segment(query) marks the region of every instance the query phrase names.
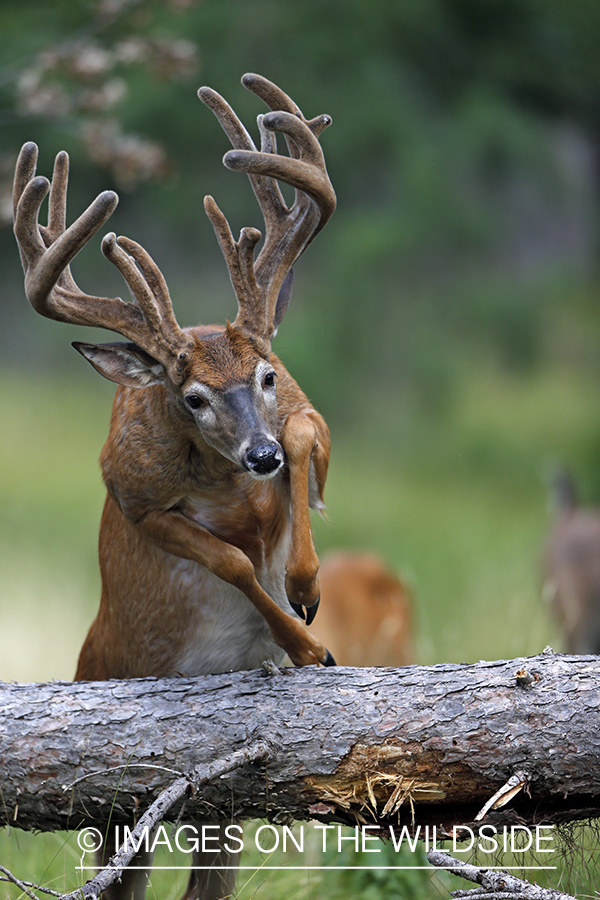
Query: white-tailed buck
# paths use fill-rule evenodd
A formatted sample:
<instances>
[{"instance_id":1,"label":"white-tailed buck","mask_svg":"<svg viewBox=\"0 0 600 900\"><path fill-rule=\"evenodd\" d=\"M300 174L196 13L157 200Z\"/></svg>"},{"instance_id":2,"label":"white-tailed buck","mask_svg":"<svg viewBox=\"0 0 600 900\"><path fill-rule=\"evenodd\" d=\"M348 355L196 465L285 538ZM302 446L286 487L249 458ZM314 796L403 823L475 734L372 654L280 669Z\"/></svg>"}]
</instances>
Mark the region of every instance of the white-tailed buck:
<instances>
[{"instance_id":1,"label":"white-tailed buck","mask_svg":"<svg viewBox=\"0 0 600 900\"><path fill-rule=\"evenodd\" d=\"M314 627L315 633L334 655L339 666L405 666L413 662L413 640L411 624L411 600L409 591L395 573L374 553L338 550L329 554L321 562L320 574L322 605Z\"/></svg>"},{"instance_id":2,"label":"white-tailed buck","mask_svg":"<svg viewBox=\"0 0 600 900\"><path fill-rule=\"evenodd\" d=\"M552 485L553 502L556 509L556 518L546 542L543 560L544 592L550 601L564 636L566 651L575 654L600 654L600 509L581 506L578 501L575 484L569 472L562 470L555 473Z\"/></svg>"},{"instance_id":3,"label":"white-tailed buck","mask_svg":"<svg viewBox=\"0 0 600 900\"><path fill-rule=\"evenodd\" d=\"M146 251L131 239L107 234L101 251L121 272L133 297L128 301L88 295L76 285L69 263L111 215L119 199L112 191L103 192L69 228L66 224L68 154L58 153L51 182L36 174L37 146L28 142L21 151L15 178L15 232L21 253L27 297L37 313L59 321L110 329L128 340L123 343L73 345L102 375L118 384L109 436L100 457L107 495L101 522L99 546L102 587L100 609L80 652L76 680L219 673L258 667L267 657L280 662L287 653L295 665L333 665L335 660L299 619L312 620L319 600L318 560L313 545L308 507L322 509L330 446L328 427L271 350L271 340L284 314L290 296L292 266L331 215L337 205L317 137L332 121L326 114L308 121L288 95L264 78L249 73L242 82L273 110L259 117L260 150L224 99L208 87L200 88L199 98L213 110L234 148L224 156L225 166L248 174L264 218L265 240L256 260L253 255L262 233L245 227L236 243L224 215L210 196L203 202L225 257L239 309L233 324L182 329L176 321L164 277ZM232 891L233 871L210 871L193 870L186 897L218 898ZM147 873L130 871L110 890L113 897L143 897ZM195 857L194 866L228 866L231 862L227 853ZM295 187L294 203L287 207L276 180ZM48 225L39 225L39 208L49 192ZM275 132L285 135L289 156L277 153Z\"/></svg>"}]
</instances>

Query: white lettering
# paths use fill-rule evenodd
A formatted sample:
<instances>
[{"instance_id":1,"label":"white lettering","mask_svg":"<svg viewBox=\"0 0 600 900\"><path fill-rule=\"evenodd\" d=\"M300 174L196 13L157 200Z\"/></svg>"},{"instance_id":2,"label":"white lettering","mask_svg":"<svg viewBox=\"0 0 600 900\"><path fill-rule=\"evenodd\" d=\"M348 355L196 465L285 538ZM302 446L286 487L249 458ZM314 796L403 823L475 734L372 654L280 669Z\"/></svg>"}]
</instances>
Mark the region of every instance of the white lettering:
<instances>
[{"instance_id":1,"label":"white lettering","mask_svg":"<svg viewBox=\"0 0 600 900\"><path fill-rule=\"evenodd\" d=\"M467 826L455 826L453 829L453 853L466 853L470 851L474 844L475 836L471 828ZM465 840L458 835L458 832L465 831L469 833L470 837L470 841L468 847L459 850L456 845L458 841Z\"/></svg>"},{"instance_id":2,"label":"white lettering","mask_svg":"<svg viewBox=\"0 0 600 900\"><path fill-rule=\"evenodd\" d=\"M377 826L373 825L371 826L367 825L363 825L361 830L362 834L362 852L370 852L374 853L377 852L381 852L381 847L373 848L366 848L366 842L380 841L376 835L367 834L370 829L379 830Z\"/></svg>"},{"instance_id":3,"label":"white lettering","mask_svg":"<svg viewBox=\"0 0 600 900\"><path fill-rule=\"evenodd\" d=\"M161 824L157 830L152 843L151 852L154 853L157 846L166 846L169 852L173 853L173 849L165 825Z\"/></svg>"},{"instance_id":4,"label":"white lettering","mask_svg":"<svg viewBox=\"0 0 600 900\"><path fill-rule=\"evenodd\" d=\"M491 854L497 851L498 847L498 842L495 837L497 830L495 826L491 825L485 825L480 827L479 832L479 836L480 840L478 844L478 848L481 852ZM489 847L482 845L482 841L489 841Z\"/></svg>"},{"instance_id":5,"label":"white lettering","mask_svg":"<svg viewBox=\"0 0 600 900\"><path fill-rule=\"evenodd\" d=\"M411 840L410 833L406 825L402 827L399 837L396 836L393 826L390 826L390 832L395 852L399 852L403 842L405 839L410 848L411 852L415 852L418 844L421 826L417 826L416 832Z\"/></svg>"},{"instance_id":6,"label":"white lettering","mask_svg":"<svg viewBox=\"0 0 600 900\"><path fill-rule=\"evenodd\" d=\"M127 825L124 826L123 840L122 844L126 847L130 847L135 850L136 854L140 849L143 842L146 853L149 852L149 834L148 827L144 828L137 842L135 840L132 833ZM115 843L118 848L122 845L119 839L119 826L115 826Z\"/></svg>"},{"instance_id":7,"label":"white lettering","mask_svg":"<svg viewBox=\"0 0 600 900\"><path fill-rule=\"evenodd\" d=\"M300 842L299 844L289 826L283 826L283 841L282 848L283 852L287 852L287 839L289 838L296 848L298 852L302 853L304 849L304 826L300 826Z\"/></svg>"},{"instance_id":8,"label":"white lettering","mask_svg":"<svg viewBox=\"0 0 600 900\"><path fill-rule=\"evenodd\" d=\"M437 826L433 825L432 828L432 832L433 842L431 845L431 849L437 850ZM427 853L430 849L430 835L429 826L426 826L426 841L425 839L426 847L425 847Z\"/></svg>"},{"instance_id":9,"label":"white lettering","mask_svg":"<svg viewBox=\"0 0 600 900\"><path fill-rule=\"evenodd\" d=\"M181 852L188 853L197 852L199 848L198 832L196 827L190 824L179 826L175 833L175 842L176 846ZM183 846L180 842L180 835L183 834L184 837ZM188 837L186 832L192 832L193 837Z\"/></svg>"},{"instance_id":10,"label":"white lettering","mask_svg":"<svg viewBox=\"0 0 600 900\"><path fill-rule=\"evenodd\" d=\"M258 850L263 853L272 853L279 847L279 833L274 825L267 824L259 827L255 835L255 844ZM259 836L263 830L268 830L274 834L275 840L274 846L270 848L264 848L260 845Z\"/></svg>"},{"instance_id":11,"label":"white lettering","mask_svg":"<svg viewBox=\"0 0 600 900\"><path fill-rule=\"evenodd\" d=\"M514 853L520 852L524 853L531 848L533 841L533 836L529 828L525 826L515 825L511 827L510 849ZM523 832L527 835L528 839L525 846L516 846L520 843L517 836L519 832Z\"/></svg>"},{"instance_id":12,"label":"white lettering","mask_svg":"<svg viewBox=\"0 0 600 900\"><path fill-rule=\"evenodd\" d=\"M544 826L536 826L536 852L541 853L551 853L555 852L554 848L547 848L539 846L541 841L545 843L553 840L555 834L543 835L541 832L545 830L551 830L553 833L555 826L551 825Z\"/></svg>"},{"instance_id":13,"label":"white lettering","mask_svg":"<svg viewBox=\"0 0 600 900\"><path fill-rule=\"evenodd\" d=\"M225 843L225 849L231 853L238 853L242 852L244 845L243 840L231 833L235 829L243 838L243 830L241 826L232 824L225 827L225 836L239 844L239 848L232 848L229 844Z\"/></svg>"},{"instance_id":14,"label":"white lettering","mask_svg":"<svg viewBox=\"0 0 600 900\"><path fill-rule=\"evenodd\" d=\"M218 842L220 833L220 825L203 825L201 828L201 834L202 838L201 843L201 851L205 853L220 853L221 848L218 844L214 847L207 846L207 842ZM209 831L216 831L217 835L211 835Z\"/></svg>"},{"instance_id":15,"label":"white lettering","mask_svg":"<svg viewBox=\"0 0 600 900\"><path fill-rule=\"evenodd\" d=\"M342 852L342 840L350 841L354 841L355 852L358 853L359 851L359 831L358 826L354 826L354 835L342 835L342 827L338 825L338 853Z\"/></svg>"},{"instance_id":16,"label":"white lettering","mask_svg":"<svg viewBox=\"0 0 600 900\"><path fill-rule=\"evenodd\" d=\"M334 829L335 826L331 825L324 825L315 823L314 827L317 829L321 829L323 833L322 835L323 839L322 851L326 853L326 847L327 831L330 829Z\"/></svg>"}]
</instances>

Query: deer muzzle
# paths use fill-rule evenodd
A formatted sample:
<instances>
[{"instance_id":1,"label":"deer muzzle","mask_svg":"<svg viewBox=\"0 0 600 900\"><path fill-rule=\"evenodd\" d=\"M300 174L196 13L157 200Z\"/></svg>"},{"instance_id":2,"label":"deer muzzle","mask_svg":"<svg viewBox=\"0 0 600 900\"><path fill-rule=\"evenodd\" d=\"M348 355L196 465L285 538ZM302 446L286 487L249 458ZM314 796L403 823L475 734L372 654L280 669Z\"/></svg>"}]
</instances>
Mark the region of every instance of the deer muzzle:
<instances>
[{"instance_id":1,"label":"deer muzzle","mask_svg":"<svg viewBox=\"0 0 600 900\"><path fill-rule=\"evenodd\" d=\"M283 449L277 441L261 439L251 443L242 455L242 463L247 470L253 475L257 477L271 477L280 469L284 461L284 456Z\"/></svg>"}]
</instances>

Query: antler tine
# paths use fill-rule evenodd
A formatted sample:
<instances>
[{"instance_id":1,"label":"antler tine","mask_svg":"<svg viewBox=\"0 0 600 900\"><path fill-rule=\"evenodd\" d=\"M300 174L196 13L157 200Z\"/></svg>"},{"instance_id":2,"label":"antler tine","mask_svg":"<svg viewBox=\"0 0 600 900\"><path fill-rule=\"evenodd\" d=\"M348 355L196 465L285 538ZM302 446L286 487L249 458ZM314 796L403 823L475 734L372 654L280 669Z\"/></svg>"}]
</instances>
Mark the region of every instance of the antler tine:
<instances>
[{"instance_id":1,"label":"antler tine","mask_svg":"<svg viewBox=\"0 0 600 900\"><path fill-rule=\"evenodd\" d=\"M175 354L180 348L183 334L174 314L171 298L165 278L156 263L143 247L136 242L126 237L122 236L116 239L118 243L135 262L141 271L145 284L139 296L134 290L135 295L143 309L148 321L154 321L154 329L168 345L171 352ZM131 274L126 278L128 284L134 284L130 279L136 274L134 265L128 268Z\"/></svg>"},{"instance_id":2,"label":"antler tine","mask_svg":"<svg viewBox=\"0 0 600 900\"><path fill-rule=\"evenodd\" d=\"M270 349L270 330L267 318L267 310L254 274L254 249L262 235L257 229L243 229L238 242L234 241L228 221L211 196L204 198L205 209L211 221L225 259L238 303L238 314L235 320L235 325L254 337L263 353L268 356ZM257 149L251 137L231 107L220 94L208 87L201 87L198 91L198 96L214 113L233 146L241 152L256 153ZM266 222L269 214L282 216L287 208L278 186L273 179L252 175L248 175ZM258 117L261 136L261 152L267 153L275 149L274 136L262 127L262 117Z\"/></svg>"},{"instance_id":3,"label":"antler tine","mask_svg":"<svg viewBox=\"0 0 600 900\"><path fill-rule=\"evenodd\" d=\"M56 240L66 229L66 203L69 169L69 158L65 150L56 155L50 190L47 229L41 228L42 236L46 233L50 242Z\"/></svg>"},{"instance_id":4,"label":"antler tine","mask_svg":"<svg viewBox=\"0 0 600 900\"><path fill-rule=\"evenodd\" d=\"M262 99L268 105L271 110L279 110L286 111L294 115L303 116L297 105L285 92L272 82L262 76L255 73L247 73L242 76L241 82L244 86Z\"/></svg>"},{"instance_id":5,"label":"antler tine","mask_svg":"<svg viewBox=\"0 0 600 900\"><path fill-rule=\"evenodd\" d=\"M241 80L243 85L262 99L272 111L285 111L304 120L304 116L297 105L285 92L272 82L260 75L253 73L246 73ZM286 134L286 141L291 158L298 158L300 151L296 144ZM271 152L276 152L274 148Z\"/></svg>"},{"instance_id":6,"label":"antler tine","mask_svg":"<svg viewBox=\"0 0 600 900\"><path fill-rule=\"evenodd\" d=\"M70 227L66 228L66 201L69 162L67 153L59 153L55 161L52 184L42 176L34 177L37 158L37 146L30 142L23 147L16 169L14 186L15 218L14 229L24 266L26 295L36 311L49 318L74 324L100 327L115 331L137 344L167 366L173 378L180 378L190 340L177 325L164 278L156 265L139 245L122 238L118 240L131 254L118 246L114 235L108 235L103 244L104 253L121 271L133 295L133 302L87 294L78 287L71 274L70 262L112 214L118 202L118 196L112 191L102 192ZM39 209L50 191L48 226L39 225Z\"/></svg>"},{"instance_id":7,"label":"antler tine","mask_svg":"<svg viewBox=\"0 0 600 900\"><path fill-rule=\"evenodd\" d=\"M272 112L263 116L262 126L272 132L281 132L293 138L301 150L301 158L284 157L277 154L246 150L232 150L225 153L224 164L230 169L244 171L251 174L277 178L311 196L318 203L323 227L335 209L336 199L327 175L322 149L316 138L304 122L286 112Z\"/></svg>"},{"instance_id":8,"label":"antler tine","mask_svg":"<svg viewBox=\"0 0 600 900\"><path fill-rule=\"evenodd\" d=\"M119 269L131 292L134 302L125 304L127 309L137 311L137 316L133 330L128 321L114 329L134 341L173 372L177 371L177 381L188 358L187 352L193 340L185 336L176 321L166 283L157 265L140 245L128 238L109 233L102 240L102 251L106 258ZM174 370L172 365L175 360Z\"/></svg>"},{"instance_id":9,"label":"antler tine","mask_svg":"<svg viewBox=\"0 0 600 900\"><path fill-rule=\"evenodd\" d=\"M24 190L27 185L35 175L38 155L38 146L33 142L28 142L22 147L17 161L13 186L13 207L14 217L16 218L18 204Z\"/></svg>"},{"instance_id":10,"label":"antler tine","mask_svg":"<svg viewBox=\"0 0 600 900\"><path fill-rule=\"evenodd\" d=\"M19 201L14 226L15 235L25 259L26 283L27 296L36 311L51 318L66 318L68 312L54 307L52 292L62 274L75 256L111 215L118 202L117 194L107 191L100 195L77 220L47 248L38 223L39 208L50 188L49 181L39 176L32 179L26 186Z\"/></svg>"},{"instance_id":11,"label":"antler tine","mask_svg":"<svg viewBox=\"0 0 600 900\"><path fill-rule=\"evenodd\" d=\"M279 111L266 114L262 119L262 128L268 131L285 133L290 146L298 147L298 158L247 150L232 150L225 155L224 162L227 167L257 176L265 176L269 179L278 179L296 188L296 198L291 208L282 207L275 197L269 207L263 206L266 226L266 236L264 245L255 264L256 280L263 289L268 309L268 321L273 322L279 292L288 272L333 213L336 206L336 197L327 173L323 153L315 133L331 124L330 116L322 116L312 121L312 129L306 121L287 111Z\"/></svg>"},{"instance_id":12,"label":"antler tine","mask_svg":"<svg viewBox=\"0 0 600 900\"><path fill-rule=\"evenodd\" d=\"M223 97L211 88L205 86L198 89L198 96L214 113L233 146L241 149L256 150L255 145L248 132L231 107Z\"/></svg>"},{"instance_id":13,"label":"antler tine","mask_svg":"<svg viewBox=\"0 0 600 900\"><path fill-rule=\"evenodd\" d=\"M262 98L272 111L258 118L262 149L257 150L242 124L226 102L211 89L201 88L198 95L213 110L235 148L224 155L223 163L229 168L247 172L263 213L266 228L265 243L253 267L255 280L259 289L259 296L243 294L243 284L234 272L239 265L233 239L220 240L238 299L239 313L234 324L269 344L275 329L275 317L279 292L294 263L325 224L335 209L336 197L328 176L318 136L331 122L331 117L323 115L308 121L290 97L274 84L261 76L251 73L242 76L242 84ZM291 209L286 205L276 179L296 188L296 196ZM285 135L290 156L282 156L276 152L275 132ZM214 218L209 212L218 234Z\"/></svg>"},{"instance_id":14,"label":"antler tine","mask_svg":"<svg viewBox=\"0 0 600 900\"><path fill-rule=\"evenodd\" d=\"M266 222L265 210L269 210L272 215L283 216L289 211L277 180L270 177L260 177L249 175L249 179L261 182L262 192L259 202ZM257 122L261 137L261 153L274 155L278 152L275 132L268 130L264 124L264 114L257 116ZM294 152L298 156L298 150L292 142L288 142L290 153Z\"/></svg>"},{"instance_id":15,"label":"antler tine","mask_svg":"<svg viewBox=\"0 0 600 900\"><path fill-rule=\"evenodd\" d=\"M198 91L199 98L212 110L235 149L244 150L251 152L256 152L257 148L248 132L226 100L214 90L208 87L201 87ZM276 200L277 196L264 178L255 177L251 173L249 176L253 190L261 208L268 207ZM279 193L280 204L284 207L283 199Z\"/></svg>"},{"instance_id":16,"label":"antler tine","mask_svg":"<svg viewBox=\"0 0 600 900\"><path fill-rule=\"evenodd\" d=\"M238 243L234 239L228 221L211 196L205 196L204 201L205 210L212 224L220 246L227 263L233 288L238 299L239 309L235 324L246 332L252 334L261 351L268 357L270 345L264 338L268 331L265 305L261 301L261 292L256 280L254 268L254 249L261 237L261 232L253 228L243 228ZM262 315L262 321L257 329L257 321Z\"/></svg>"},{"instance_id":17,"label":"antler tine","mask_svg":"<svg viewBox=\"0 0 600 900\"><path fill-rule=\"evenodd\" d=\"M243 85L262 99L269 106L272 111L286 111L300 118L309 128L316 137L331 123L331 117L324 115L319 116L311 120L306 120L296 103L280 88L262 76L252 73L247 73L242 78Z\"/></svg>"},{"instance_id":18,"label":"antler tine","mask_svg":"<svg viewBox=\"0 0 600 900\"><path fill-rule=\"evenodd\" d=\"M292 160L300 158L318 168L321 178L304 180L301 176L297 185L291 177L288 181L285 172L294 172L290 165L290 160L285 157L277 157L274 140L266 146L261 147L261 151L266 150L272 160L278 159L284 161L283 169L269 173L274 177L290 184L300 190L311 194L318 203L321 213L318 231L323 227L335 209L336 203L335 193L327 175L324 158L318 139L323 130L333 123L330 115L321 115L309 120L305 118L297 104L279 87L262 76L254 73L247 73L242 78L242 84L262 99L270 108L272 112L261 118L261 132L265 129L273 133L279 131L285 135ZM255 173L254 166L245 166L243 170L251 176ZM231 168L231 151L224 162ZM311 191L311 187L318 183L318 191ZM259 161L259 153L254 159Z\"/></svg>"},{"instance_id":19,"label":"antler tine","mask_svg":"<svg viewBox=\"0 0 600 900\"><path fill-rule=\"evenodd\" d=\"M273 110L286 112L308 125L311 132L317 135L332 122L329 116L320 116L310 122L306 121L299 108L289 96L273 83L259 75L248 73L241 78L244 85L262 99ZM201 87L198 91L199 98L213 111L236 151L251 153L259 152L248 132L226 100L210 87ZM269 173L254 172L244 168L249 177L265 218L274 212L280 214L287 210L283 197L274 179L267 177ZM276 128L266 129L263 123L265 116L261 115L257 118L261 137L261 153L273 158L276 153L275 131L280 130L285 134L291 158L300 157L300 148L294 139L293 128L287 131ZM231 150L224 158L225 164L232 168L237 167L228 163L231 158Z\"/></svg>"}]
</instances>

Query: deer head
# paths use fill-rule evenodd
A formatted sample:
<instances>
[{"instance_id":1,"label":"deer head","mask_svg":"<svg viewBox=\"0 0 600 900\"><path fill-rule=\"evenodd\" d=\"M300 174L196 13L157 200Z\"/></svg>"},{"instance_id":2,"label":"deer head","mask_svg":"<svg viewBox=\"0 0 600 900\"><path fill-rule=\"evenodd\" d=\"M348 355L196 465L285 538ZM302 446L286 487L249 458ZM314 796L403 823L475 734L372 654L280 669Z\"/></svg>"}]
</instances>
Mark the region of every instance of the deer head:
<instances>
[{"instance_id":1,"label":"deer head","mask_svg":"<svg viewBox=\"0 0 600 900\"><path fill-rule=\"evenodd\" d=\"M224 255L238 303L238 313L231 326L182 329L176 321L166 281L156 264L139 243L110 233L102 241L102 253L121 271L133 299L95 297L80 290L70 271L70 262L110 217L119 200L113 191L104 191L70 227L65 224L69 160L65 151L56 156L52 181L35 175L38 151L35 143L24 144L17 165L14 188L15 230L23 264L27 297L37 312L55 320L110 329L128 339L126 343L92 344L77 342L73 345L106 378L127 387L144 388L159 384L167 388L181 415L194 422L203 440L223 455L259 478L273 475L283 464L283 452L274 436L277 422L276 371L271 359L271 340L285 312L291 291L292 266L335 209L335 194L328 178L318 136L332 121L327 115L307 121L295 103L280 89L259 75L247 74L242 83L263 99L272 111L257 118L262 143L258 150L243 125L222 97L208 87L200 88L199 97L214 111L234 148L223 157L227 168L247 172L264 217L265 241L256 260L253 253L262 235L256 228L243 228L238 241L233 238L229 224L211 196L203 201ZM294 203L288 208L277 183L278 179L296 188ZM39 208L49 192L48 225L39 225ZM284 134L290 156L277 154L275 133Z\"/></svg>"}]
</instances>

